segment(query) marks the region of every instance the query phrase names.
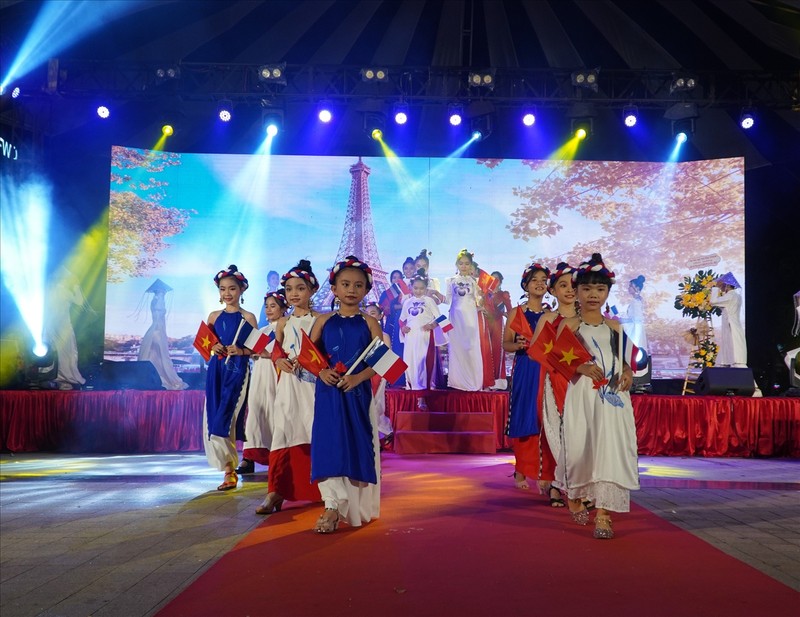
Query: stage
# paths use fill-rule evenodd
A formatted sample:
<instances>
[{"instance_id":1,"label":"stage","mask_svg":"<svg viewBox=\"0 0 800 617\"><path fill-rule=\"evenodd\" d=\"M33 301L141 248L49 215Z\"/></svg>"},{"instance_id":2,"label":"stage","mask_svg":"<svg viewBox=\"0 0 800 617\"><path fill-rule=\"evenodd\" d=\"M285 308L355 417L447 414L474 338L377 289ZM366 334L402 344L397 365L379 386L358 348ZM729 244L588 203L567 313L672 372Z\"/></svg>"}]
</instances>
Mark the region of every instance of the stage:
<instances>
[{"instance_id":1,"label":"stage","mask_svg":"<svg viewBox=\"0 0 800 617\"><path fill-rule=\"evenodd\" d=\"M198 390L176 391L152 391L130 390L96 391L0 390L0 448L5 452L115 453L120 454L186 452L202 451L202 417L204 392ZM653 456L755 457L800 457L800 398L767 398L634 395L633 399L640 455ZM430 410L442 412L493 412L497 450L509 447L503 431L508 415L508 392L464 392L441 390L424 393ZM387 413L392 420L398 412L415 410L418 392L389 389L387 393Z\"/></svg>"}]
</instances>

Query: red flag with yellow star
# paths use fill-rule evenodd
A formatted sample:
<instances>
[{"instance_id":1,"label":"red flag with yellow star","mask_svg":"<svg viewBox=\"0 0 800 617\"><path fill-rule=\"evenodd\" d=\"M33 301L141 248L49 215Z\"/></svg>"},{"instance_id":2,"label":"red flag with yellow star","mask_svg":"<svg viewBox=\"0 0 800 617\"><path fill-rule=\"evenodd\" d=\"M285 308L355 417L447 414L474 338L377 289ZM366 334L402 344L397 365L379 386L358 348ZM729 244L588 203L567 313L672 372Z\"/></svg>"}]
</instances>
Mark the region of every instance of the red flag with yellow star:
<instances>
[{"instance_id":1,"label":"red flag with yellow star","mask_svg":"<svg viewBox=\"0 0 800 617\"><path fill-rule=\"evenodd\" d=\"M528 356L533 360L538 362L544 366L547 370L550 370L550 365L551 355L556 343L557 333L555 328L551 322L545 322L543 327L536 339L532 342L527 351Z\"/></svg>"},{"instance_id":2,"label":"red flag with yellow star","mask_svg":"<svg viewBox=\"0 0 800 617\"><path fill-rule=\"evenodd\" d=\"M515 315L513 319L509 324L509 327L517 334L524 337L529 341L533 338L533 331L525 315L525 311L524 304L516 307Z\"/></svg>"},{"instance_id":3,"label":"red flag with yellow star","mask_svg":"<svg viewBox=\"0 0 800 617\"><path fill-rule=\"evenodd\" d=\"M555 340L555 344L548 356L549 365L554 370L562 375L568 380L572 378L578 366L592 360L593 356L586 350L580 341L570 328L565 326Z\"/></svg>"},{"instance_id":4,"label":"red flag with yellow star","mask_svg":"<svg viewBox=\"0 0 800 617\"><path fill-rule=\"evenodd\" d=\"M194 341L193 345L202 356L206 362L210 361L212 353L211 350L213 346L219 342L219 341L213 330L202 320Z\"/></svg>"},{"instance_id":5,"label":"red flag with yellow star","mask_svg":"<svg viewBox=\"0 0 800 617\"><path fill-rule=\"evenodd\" d=\"M319 372L323 369L328 367L328 363L324 356L314 344L313 342L303 330L302 335L301 350L297 357L298 363L304 368L316 376L319 376Z\"/></svg>"}]
</instances>

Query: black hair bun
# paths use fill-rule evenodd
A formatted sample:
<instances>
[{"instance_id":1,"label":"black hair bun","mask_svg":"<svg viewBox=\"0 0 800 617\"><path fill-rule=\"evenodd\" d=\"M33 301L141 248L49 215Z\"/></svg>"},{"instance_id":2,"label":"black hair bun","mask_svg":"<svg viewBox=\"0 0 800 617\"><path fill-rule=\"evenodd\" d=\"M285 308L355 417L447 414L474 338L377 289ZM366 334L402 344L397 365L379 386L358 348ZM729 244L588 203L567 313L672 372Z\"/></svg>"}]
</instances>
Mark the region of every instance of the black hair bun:
<instances>
[{"instance_id":1,"label":"black hair bun","mask_svg":"<svg viewBox=\"0 0 800 617\"><path fill-rule=\"evenodd\" d=\"M600 253L593 253L590 260L591 262L596 264L598 263L602 263L602 257Z\"/></svg>"},{"instance_id":2,"label":"black hair bun","mask_svg":"<svg viewBox=\"0 0 800 617\"><path fill-rule=\"evenodd\" d=\"M308 260L300 260L296 268L303 271L307 272L311 272L311 262Z\"/></svg>"},{"instance_id":3,"label":"black hair bun","mask_svg":"<svg viewBox=\"0 0 800 617\"><path fill-rule=\"evenodd\" d=\"M229 265L228 270L230 272L237 272L239 271L238 267L234 264L230 264L232 265Z\"/></svg>"},{"instance_id":4,"label":"black hair bun","mask_svg":"<svg viewBox=\"0 0 800 617\"><path fill-rule=\"evenodd\" d=\"M567 267L568 267L569 264L565 262L559 262L556 267L556 271L558 271L562 270Z\"/></svg>"},{"instance_id":5,"label":"black hair bun","mask_svg":"<svg viewBox=\"0 0 800 617\"><path fill-rule=\"evenodd\" d=\"M361 261L359 258L353 255L349 255L345 257L345 260L350 260Z\"/></svg>"},{"instance_id":6,"label":"black hair bun","mask_svg":"<svg viewBox=\"0 0 800 617\"><path fill-rule=\"evenodd\" d=\"M416 273L419 276L425 276L425 271L423 268L419 268Z\"/></svg>"}]
</instances>

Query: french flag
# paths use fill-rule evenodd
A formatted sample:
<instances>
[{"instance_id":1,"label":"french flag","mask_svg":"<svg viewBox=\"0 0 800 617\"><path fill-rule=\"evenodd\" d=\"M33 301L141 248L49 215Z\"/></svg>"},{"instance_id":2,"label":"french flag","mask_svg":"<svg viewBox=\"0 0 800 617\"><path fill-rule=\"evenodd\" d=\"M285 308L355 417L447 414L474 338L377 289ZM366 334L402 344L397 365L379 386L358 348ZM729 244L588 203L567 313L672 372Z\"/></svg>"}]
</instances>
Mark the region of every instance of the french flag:
<instances>
[{"instance_id":1,"label":"french flag","mask_svg":"<svg viewBox=\"0 0 800 617\"><path fill-rule=\"evenodd\" d=\"M451 331L454 327L451 322L446 315L443 314L438 317L435 321L444 333Z\"/></svg>"},{"instance_id":2,"label":"french flag","mask_svg":"<svg viewBox=\"0 0 800 617\"><path fill-rule=\"evenodd\" d=\"M391 301L401 298L411 293L408 287L404 281L400 280L400 281L394 283L389 287L387 291Z\"/></svg>"},{"instance_id":3,"label":"french flag","mask_svg":"<svg viewBox=\"0 0 800 617\"><path fill-rule=\"evenodd\" d=\"M645 368L647 365L648 360L646 350L638 348L633 342L631 338L625 333L623 328L622 333L622 350L623 360L630 366L632 371L636 372Z\"/></svg>"},{"instance_id":4,"label":"french flag","mask_svg":"<svg viewBox=\"0 0 800 617\"><path fill-rule=\"evenodd\" d=\"M387 380L388 384L393 384L399 379L408 367L401 358L382 342L376 338L370 345L371 349L363 359L376 373Z\"/></svg>"},{"instance_id":5,"label":"french flag","mask_svg":"<svg viewBox=\"0 0 800 617\"><path fill-rule=\"evenodd\" d=\"M249 332L244 339L241 346L250 349L255 354L260 354L266 349L270 342L275 340L274 332L270 333L271 337L258 329L253 328L249 324L245 324L250 327ZM243 337L240 335L239 340Z\"/></svg>"}]
</instances>

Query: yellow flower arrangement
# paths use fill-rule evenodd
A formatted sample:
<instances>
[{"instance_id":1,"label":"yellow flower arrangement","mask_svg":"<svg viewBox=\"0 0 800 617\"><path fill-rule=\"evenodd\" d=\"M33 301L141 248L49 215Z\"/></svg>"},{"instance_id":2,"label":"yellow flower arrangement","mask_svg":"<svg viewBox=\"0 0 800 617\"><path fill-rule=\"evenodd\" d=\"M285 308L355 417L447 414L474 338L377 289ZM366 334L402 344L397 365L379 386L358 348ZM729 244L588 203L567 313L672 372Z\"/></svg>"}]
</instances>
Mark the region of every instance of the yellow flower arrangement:
<instances>
[{"instance_id":1,"label":"yellow flower arrangement","mask_svg":"<svg viewBox=\"0 0 800 617\"><path fill-rule=\"evenodd\" d=\"M693 277L685 276L682 282L678 284L679 293L675 298L674 306L678 310L682 311L682 315L694 318L704 318L709 315L720 315L722 310L710 304L710 285L718 277L712 270L704 271L700 270Z\"/></svg>"}]
</instances>

